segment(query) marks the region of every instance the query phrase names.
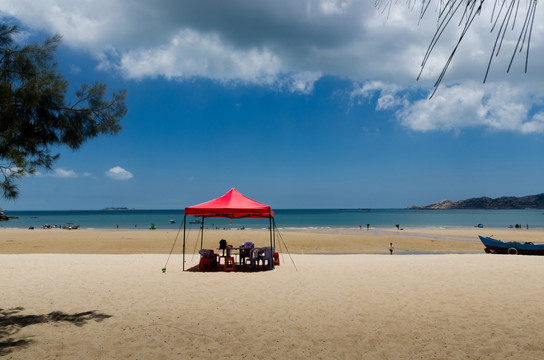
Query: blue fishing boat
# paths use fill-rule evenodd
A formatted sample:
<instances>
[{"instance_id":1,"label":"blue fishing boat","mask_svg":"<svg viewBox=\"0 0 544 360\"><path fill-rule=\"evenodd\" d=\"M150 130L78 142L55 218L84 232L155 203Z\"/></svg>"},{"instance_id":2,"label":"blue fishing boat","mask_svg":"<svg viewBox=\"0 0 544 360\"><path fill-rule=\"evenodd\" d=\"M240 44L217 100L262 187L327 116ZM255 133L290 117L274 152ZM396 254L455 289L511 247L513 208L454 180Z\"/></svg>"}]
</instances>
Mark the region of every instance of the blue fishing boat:
<instances>
[{"instance_id":1,"label":"blue fishing boat","mask_svg":"<svg viewBox=\"0 0 544 360\"><path fill-rule=\"evenodd\" d=\"M507 241L507 242L479 235L480 240L484 244L486 253L509 254L515 255L519 254L528 255L544 255L544 244L535 244L531 242L521 242Z\"/></svg>"}]
</instances>

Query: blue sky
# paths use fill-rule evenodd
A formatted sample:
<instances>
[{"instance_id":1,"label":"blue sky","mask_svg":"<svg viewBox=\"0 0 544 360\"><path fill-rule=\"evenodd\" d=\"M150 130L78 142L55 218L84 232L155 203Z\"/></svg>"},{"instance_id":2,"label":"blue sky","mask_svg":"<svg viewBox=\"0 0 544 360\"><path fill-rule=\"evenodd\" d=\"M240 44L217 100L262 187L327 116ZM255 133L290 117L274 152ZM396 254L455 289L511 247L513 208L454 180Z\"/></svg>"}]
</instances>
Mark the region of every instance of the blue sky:
<instances>
[{"instance_id":1,"label":"blue sky","mask_svg":"<svg viewBox=\"0 0 544 360\"><path fill-rule=\"evenodd\" d=\"M494 60L487 84L481 84L495 35L489 35L489 15L484 12L459 50L442 85L432 100L426 100L456 38L455 27L438 45L420 81L416 81L422 59L436 25L436 14L431 13L422 20L402 2L386 13L376 9L371 1L316 0L312 1L218 1L150 2L139 0L54 1L38 3L28 0L0 0L0 15L3 21L20 25L22 43L60 33L64 41L56 56L61 72L75 88L83 82L106 82L111 90L128 89L128 111L120 134L92 139L76 152L60 147L61 156L52 171L25 178L20 182L21 197L12 202L1 201L0 207L13 210L56 209L99 209L110 206L149 209L178 209L216 198L234 187L247 196L277 208L395 208L482 196L519 196L542 193L544 138L543 81L544 68L542 12L536 14L528 75L523 73L524 56L518 56L510 73L505 71L518 31L507 32L506 51Z\"/></svg>"}]
</instances>

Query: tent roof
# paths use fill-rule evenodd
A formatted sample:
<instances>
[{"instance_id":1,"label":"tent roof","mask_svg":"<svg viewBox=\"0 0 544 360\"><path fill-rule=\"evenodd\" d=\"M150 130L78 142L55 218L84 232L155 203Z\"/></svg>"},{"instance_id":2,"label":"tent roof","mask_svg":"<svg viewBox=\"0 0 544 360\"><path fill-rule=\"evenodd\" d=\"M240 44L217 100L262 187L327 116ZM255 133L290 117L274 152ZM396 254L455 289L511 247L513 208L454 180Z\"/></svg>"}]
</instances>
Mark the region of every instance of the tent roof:
<instances>
[{"instance_id":1,"label":"tent roof","mask_svg":"<svg viewBox=\"0 0 544 360\"><path fill-rule=\"evenodd\" d=\"M274 214L270 206L260 203L243 195L234 188L232 189L221 197L193 206L187 207L185 209L185 215L189 215L201 217L216 217L239 218L249 217L250 218L266 218L273 217Z\"/></svg>"}]
</instances>

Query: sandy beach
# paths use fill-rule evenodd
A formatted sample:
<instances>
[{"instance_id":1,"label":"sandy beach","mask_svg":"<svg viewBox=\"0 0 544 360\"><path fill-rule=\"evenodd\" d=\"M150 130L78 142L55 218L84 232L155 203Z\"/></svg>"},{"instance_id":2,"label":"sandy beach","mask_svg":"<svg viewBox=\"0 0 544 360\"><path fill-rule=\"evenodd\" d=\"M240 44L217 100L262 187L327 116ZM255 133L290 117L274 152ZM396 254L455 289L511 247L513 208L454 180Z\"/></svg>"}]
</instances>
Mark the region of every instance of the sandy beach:
<instances>
[{"instance_id":1,"label":"sandy beach","mask_svg":"<svg viewBox=\"0 0 544 360\"><path fill-rule=\"evenodd\" d=\"M381 254L388 253L389 244L393 243L397 254L416 253L481 253L484 249L478 238L478 234L509 240L541 242L544 237L544 230L535 229L479 228L443 228L437 229L417 228L401 230L380 228L374 229L330 229L281 230L276 238L276 248L281 252L289 252L293 254ZM169 230L86 230L34 229L0 229L0 254L54 253L83 254L159 254L182 253L183 231ZM203 248L217 249L220 238L238 246L245 241L252 241L258 246L269 246L270 233L266 230L213 230L205 229ZM186 233L186 253L197 253L200 248L200 234L197 229Z\"/></svg>"},{"instance_id":2,"label":"sandy beach","mask_svg":"<svg viewBox=\"0 0 544 360\"><path fill-rule=\"evenodd\" d=\"M539 285L544 269L542 257L495 255L486 254L474 234L491 235L504 239L538 242L544 234L541 230L485 229L352 230L290 231L281 233L291 255L283 253L280 266L273 271L253 273L182 272L181 239L177 239L174 254L168 258L177 233L166 231L30 230L1 230L0 251L2 299L0 321L0 355L7 359L183 359L199 358L330 359L540 359L544 357L544 324L543 287ZM216 247L216 239L225 238L236 244L249 238L267 243L267 231L205 231L205 246ZM188 255L187 267L197 265L198 256ZM187 246L195 247L196 235L191 233ZM389 241L395 244L395 255L388 255ZM168 260L167 272L160 271Z\"/></svg>"}]
</instances>

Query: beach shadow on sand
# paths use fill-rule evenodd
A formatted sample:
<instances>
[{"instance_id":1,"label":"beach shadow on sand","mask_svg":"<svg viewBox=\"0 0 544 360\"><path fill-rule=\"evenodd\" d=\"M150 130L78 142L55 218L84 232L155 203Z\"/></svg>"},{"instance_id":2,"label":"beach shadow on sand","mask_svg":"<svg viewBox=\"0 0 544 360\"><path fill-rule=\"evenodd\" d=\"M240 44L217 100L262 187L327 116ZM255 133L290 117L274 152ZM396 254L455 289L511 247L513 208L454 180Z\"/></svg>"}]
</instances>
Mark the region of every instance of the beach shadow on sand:
<instances>
[{"instance_id":1,"label":"beach shadow on sand","mask_svg":"<svg viewBox=\"0 0 544 360\"><path fill-rule=\"evenodd\" d=\"M55 322L64 322L71 323L77 326L82 326L91 320L98 321L98 322L111 317L113 315L102 314L95 311L90 311L72 314L67 314L59 311L55 311L48 314L36 315L24 315L20 313L25 309L21 307L7 309L0 309L0 357L8 354L18 347L26 347L35 341L30 338L15 339L17 333L23 328L31 325Z\"/></svg>"},{"instance_id":2,"label":"beach shadow on sand","mask_svg":"<svg viewBox=\"0 0 544 360\"><path fill-rule=\"evenodd\" d=\"M234 270L230 271L225 271L223 264L217 266L217 268L213 268L205 271L200 270L198 264L184 270L188 272L207 273L220 272L218 273L227 272L232 272L237 273L241 272L246 273L258 273L263 272L274 271L265 266L258 266L254 268L247 266L241 266L237 265Z\"/></svg>"}]
</instances>

